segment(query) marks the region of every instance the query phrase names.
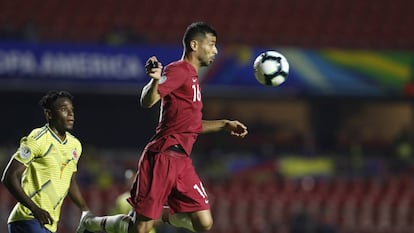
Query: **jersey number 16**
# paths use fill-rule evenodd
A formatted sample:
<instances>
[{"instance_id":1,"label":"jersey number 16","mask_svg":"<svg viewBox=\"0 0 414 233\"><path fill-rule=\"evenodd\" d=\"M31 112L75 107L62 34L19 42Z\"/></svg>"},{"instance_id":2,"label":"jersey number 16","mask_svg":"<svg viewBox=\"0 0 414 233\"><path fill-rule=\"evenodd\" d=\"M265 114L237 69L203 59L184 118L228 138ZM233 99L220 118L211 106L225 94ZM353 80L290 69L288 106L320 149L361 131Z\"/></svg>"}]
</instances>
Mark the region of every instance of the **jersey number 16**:
<instances>
[{"instance_id":1,"label":"jersey number 16","mask_svg":"<svg viewBox=\"0 0 414 233\"><path fill-rule=\"evenodd\" d=\"M201 101L201 93L200 89L199 84L194 84L192 85L193 93L193 102L200 101Z\"/></svg>"}]
</instances>

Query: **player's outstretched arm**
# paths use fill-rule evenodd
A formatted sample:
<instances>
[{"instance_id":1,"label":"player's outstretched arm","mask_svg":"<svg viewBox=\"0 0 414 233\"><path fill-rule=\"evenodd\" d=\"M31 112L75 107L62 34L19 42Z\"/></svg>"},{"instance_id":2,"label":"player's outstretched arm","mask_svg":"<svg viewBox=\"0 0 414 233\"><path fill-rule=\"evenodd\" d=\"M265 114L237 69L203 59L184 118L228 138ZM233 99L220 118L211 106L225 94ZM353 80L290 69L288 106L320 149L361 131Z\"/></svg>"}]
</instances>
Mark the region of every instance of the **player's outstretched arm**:
<instances>
[{"instance_id":1,"label":"player's outstretched arm","mask_svg":"<svg viewBox=\"0 0 414 233\"><path fill-rule=\"evenodd\" d=\"M140 103L143 108L150 108L160 100L160 96L157 89L158 89L158 80L152 79L151 79L149 83L147 85L146 84L142 90L140 99Z\"/></svg>"},{"instance_id":2,"label":"player's outstretched arm","mask_svg":"<svg viewBox=\"0 0 414 233\"><path fill-rule=\"evenodd\" d=\"M80 189L76 180L76 173L73 173L71 180L71 181L68 194L69 198L74 202L76 206L78 206L80 210L84 211L88 211L89 209L87 205L85 200L82 195Z\"/></svg>"},{"instance_id":3,"label":"player's outstretched arm","mask_svg":"<svg viewBox=\"0 0 414 233\"><path fill-rule=\"evenodd\" d=\"M42 209L35 203L26 194L21 186L21 181L22 175L26 168L23 164L16 160L12 158L6 168L3 174L2 179L3 183L16 200L29 209L30 209L34 216L34 217L38 219L41 225L52 224L54 220L47 211Z\"/></svg>"},{"instance_id":4,"label":"player's outstretched arm","mask_svg":"<svg viewBox=\"0 0 414 233\"><path fill-rule=\"evenodd\" d=\"M158 84L161 77L162 68L162 64L159 62L155 56L149 58L145 65L146 73L151 79L144 87L142 90L141 94L140 101L141 106L145 108L149 108L151 107L160 100L160 96L158 92Z\"/></svg>"},{"instance_id":5,"label":"player's outstretched arm","mask_svg":"<svg viewBox=\"0 0 414 233\"><path fill-rule=\"evenodd\" d=\"M202 123L203 128L202 133L206 133L215 132L222 130L224 130L234 136L240 137L244 137L248 134L247 127L243 124L240 122L236 120L203 120Z\"/></svg>"}]
</instances>

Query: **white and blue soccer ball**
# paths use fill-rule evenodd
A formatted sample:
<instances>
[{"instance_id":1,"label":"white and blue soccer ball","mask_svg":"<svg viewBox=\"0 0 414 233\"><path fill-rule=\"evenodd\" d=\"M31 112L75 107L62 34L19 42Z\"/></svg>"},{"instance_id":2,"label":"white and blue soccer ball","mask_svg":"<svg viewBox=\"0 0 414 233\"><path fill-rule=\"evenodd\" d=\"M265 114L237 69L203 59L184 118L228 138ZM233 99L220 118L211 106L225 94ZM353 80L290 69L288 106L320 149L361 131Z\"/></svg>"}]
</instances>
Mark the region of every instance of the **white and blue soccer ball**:
<instances>
[{"instance_id":1,"label":"white and blue soccer ball","mask_svg":"<svg viewBox=\"0 0 414 233\"><path fill-rule=\"evenodd\" d=\"M285 56L280 53L275 51L271 50L264 52L257 56L254 62L254 74L259 83L268 86L278 86L283 83L284 83L288 76L289 72L289 64Z\"/></svg>"}]
</instances>

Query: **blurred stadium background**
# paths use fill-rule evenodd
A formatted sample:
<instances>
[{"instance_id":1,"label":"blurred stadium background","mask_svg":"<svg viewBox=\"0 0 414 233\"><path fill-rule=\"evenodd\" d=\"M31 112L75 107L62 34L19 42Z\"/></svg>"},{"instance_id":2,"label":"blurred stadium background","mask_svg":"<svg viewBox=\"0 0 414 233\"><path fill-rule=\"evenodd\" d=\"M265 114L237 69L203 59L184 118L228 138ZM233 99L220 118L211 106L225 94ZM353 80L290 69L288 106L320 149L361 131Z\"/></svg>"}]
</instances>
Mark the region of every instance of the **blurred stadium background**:
<instances>
[{"instance_id":1,"label":"blurred stadium background","mask_svg":"<svg viewBox=\"0 0 414 233\"><path fill-rule=\"evenodd\" d=\"M0 143L0 163L2 170L17 147L20 137L44 123L38 100L48 89L67 89L75 95L77 121L74 134L83 142L84 150L79 169L79 182L93 212L100 214L109 214L118 195L129 189L123 174L126 169L134 169L142 148L152 134L158 118L158 109L141 109L137 103L137 96L147 79L141 69L148 56L155 54L165 64L181 56L181 35L191 21L202 20L210 23L218 30L220 53L216 62L201 74L204 90L205 118L235 118L247 123L250 133L245 140L235 140L221 133L200 136L194 150L193 158L210 194L215 220L214 233L414 233L414 188L413 184L414 128L414 74L414 33L412 29L414 0L315 0L204 0L115 1L111 0L0 0L0 101L2 109ZM286 83L277 88L262 87L255 81L251 66L256 55L268 48L280 51L290 60L291 72ZM59 233L75 232L80 213L69 201L63 209ZM15 201L0 185L0 231L6 232L6 219ZM160 228L157 232L185 232L169 228Z\"/></svg>"}]
</instances>

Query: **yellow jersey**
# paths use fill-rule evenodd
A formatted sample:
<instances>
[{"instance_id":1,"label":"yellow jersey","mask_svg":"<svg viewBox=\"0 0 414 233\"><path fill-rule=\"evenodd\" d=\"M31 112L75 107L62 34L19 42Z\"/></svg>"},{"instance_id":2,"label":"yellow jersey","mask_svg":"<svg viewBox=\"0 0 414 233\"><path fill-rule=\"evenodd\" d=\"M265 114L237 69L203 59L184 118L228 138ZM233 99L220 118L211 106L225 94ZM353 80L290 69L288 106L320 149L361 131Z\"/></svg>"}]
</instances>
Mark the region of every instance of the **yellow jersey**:
<instances>
[{"instance_id":1,"label":"yellow jersey","mask_svg":"<svg viewBox=\"0 0 414 233\"><path fill-rule=\"evenodd\" d=\"M27 136L21 139L19 148L12 157L25 165L26 169L23 174L21 183L24 191L35 203L43 209L49 212L54 221L53 225L44 225L49 230L56 233L60 215L61 207L69 189L73 173L77 171L77 164L82 152L82 147L80 141L67 131L65 140L63 141L50 129L48 123L43 127L35 129ZM30 210L18 202L11 212L8 221L9 223L21 220L30 220L34 218Z\"/></svg>"}]
</instances>

